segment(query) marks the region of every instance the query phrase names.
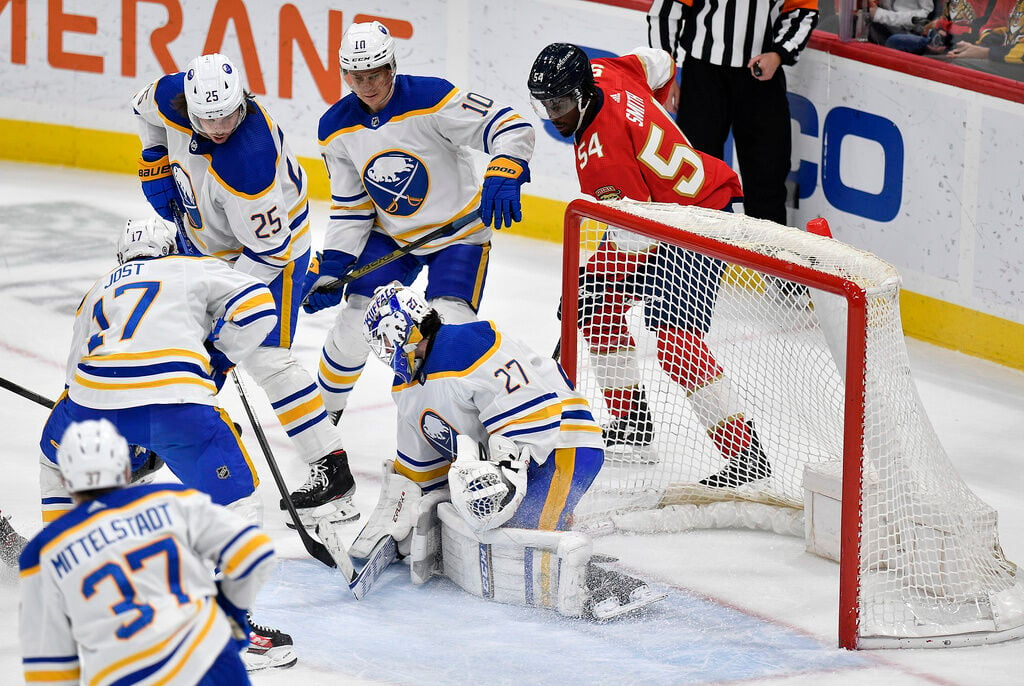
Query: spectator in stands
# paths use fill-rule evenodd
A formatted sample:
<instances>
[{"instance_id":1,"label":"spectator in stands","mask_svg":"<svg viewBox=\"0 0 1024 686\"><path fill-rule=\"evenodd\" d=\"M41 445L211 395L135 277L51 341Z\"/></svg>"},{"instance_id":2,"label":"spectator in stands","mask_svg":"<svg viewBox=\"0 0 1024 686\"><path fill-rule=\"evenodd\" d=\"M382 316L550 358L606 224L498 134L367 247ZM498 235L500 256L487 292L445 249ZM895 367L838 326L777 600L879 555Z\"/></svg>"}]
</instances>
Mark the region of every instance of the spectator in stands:
<instances>
[{"instance_id":1,"label":"spectator in stands","mask_svg":"<svg viewBox=\"0 0 1024 686\"><path fill-rule=\"evenodd\" d=\"M921 55L945 55L957 41L974 41L982 27L1001 17L1005 18L1007 13L1006 5L1014 0L948 0L940 16L923 26L919 36L910 32L891 35L885 43L885 47Z\"/></svg>"},{"instance_id":2,"label":"spectator in stands","mask_svg":"<svg viewBox=\"0 0 1024 686\"><path fill-rule=\"evenodd\" d=\"M949 52L949 56L954 59L987 59L991 61L1019 65L1024 64L1024 0L998 0L996 9L992 14L988 23L981 29L977 42L959 41Z\"/></svg>"},{"instance_id":3,"label":"spectator in stands","mask_svg":"<svg viewBox=\"0 0 1024 686\"><path fill-rule=\"evenodd\" d=\"M920 33L921 29L935 9L935 0L869 0L868 9L870 20L868 27L868 41L875 44L884 45L891 36L899 34L909 34Z\"/></svg>"}]
</instances>

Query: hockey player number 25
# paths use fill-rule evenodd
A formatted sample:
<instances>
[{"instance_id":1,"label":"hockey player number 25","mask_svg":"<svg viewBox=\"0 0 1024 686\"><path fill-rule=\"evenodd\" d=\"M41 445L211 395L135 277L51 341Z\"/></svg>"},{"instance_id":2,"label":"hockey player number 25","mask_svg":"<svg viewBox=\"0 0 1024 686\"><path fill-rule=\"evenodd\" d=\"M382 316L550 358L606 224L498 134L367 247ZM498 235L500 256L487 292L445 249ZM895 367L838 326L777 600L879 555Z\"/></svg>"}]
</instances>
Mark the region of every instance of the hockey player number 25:
<instances>
[{"instance_id":1,"label":"hockey player number 25","mask_svg":"<svg viewBox=\"0 0 1024 686\"><path fill-rule=\"evenodd\" d=\"M113 582L121 596L121 600L111 605L111 610L118 615L131 612L138 614L130 621L122 624L115 633L119 639L127 639L152 622L156 610L148 603L141 604L136 602L136 591L125 569L117 562L109 561L85 577L82 583L82 594L88 600L97 593L97 587L108 578ZM166 556L166 580L171 593L175 595L180 606L190 602L189 596L183 592L181 587L179 551L173 538L168 536L129 553L124 558L133 572L145 566L148 559L161 554Z\"/></svg>"}]
</instances>

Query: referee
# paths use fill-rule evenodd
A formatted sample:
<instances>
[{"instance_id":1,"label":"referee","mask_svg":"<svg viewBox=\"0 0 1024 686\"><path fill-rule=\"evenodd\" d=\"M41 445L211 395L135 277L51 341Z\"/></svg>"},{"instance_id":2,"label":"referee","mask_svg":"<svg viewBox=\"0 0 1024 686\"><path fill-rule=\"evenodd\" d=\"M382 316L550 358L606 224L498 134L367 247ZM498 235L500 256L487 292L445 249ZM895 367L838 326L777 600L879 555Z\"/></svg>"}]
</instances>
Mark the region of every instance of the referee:
<instances>
[{"instance_id":1,"label":"referee","mask_svg":"<svg viewBox=\"0 0 1024 686\"><path fill-rule=\"evenodd\" d=\"M650 47L665 49L682 62L681 86L673 85L665 105L676 114L678 125L695 149L722 159L724 155L724 145L731 127L744 191L745 214L787 225L786 184L791 162L791 127L785 75L780 65L794 65L818 20L818 0L654 0L648 14Z\"/></svg>"}]
</instances>

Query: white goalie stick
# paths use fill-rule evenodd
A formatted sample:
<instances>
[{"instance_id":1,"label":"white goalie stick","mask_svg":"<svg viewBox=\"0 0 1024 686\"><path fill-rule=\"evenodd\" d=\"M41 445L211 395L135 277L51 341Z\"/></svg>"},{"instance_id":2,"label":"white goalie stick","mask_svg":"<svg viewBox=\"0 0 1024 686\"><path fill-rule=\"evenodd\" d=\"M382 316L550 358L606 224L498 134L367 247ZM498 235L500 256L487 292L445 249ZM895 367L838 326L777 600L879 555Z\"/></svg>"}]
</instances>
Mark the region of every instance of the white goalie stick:
<instances>
[{"instance_id":1,"label":"white goalie stick","mask_svg":"<svg viewBox=\"0 0 1024 686\"><path fill-rule=\"evenodd\" d=\"M361 600L369 593L381 576L386 568L398 559L397 543L392 536L385 536L374 546L365 564L349 583L349 587L356 599Z\"/></svg>"}]
</instances>

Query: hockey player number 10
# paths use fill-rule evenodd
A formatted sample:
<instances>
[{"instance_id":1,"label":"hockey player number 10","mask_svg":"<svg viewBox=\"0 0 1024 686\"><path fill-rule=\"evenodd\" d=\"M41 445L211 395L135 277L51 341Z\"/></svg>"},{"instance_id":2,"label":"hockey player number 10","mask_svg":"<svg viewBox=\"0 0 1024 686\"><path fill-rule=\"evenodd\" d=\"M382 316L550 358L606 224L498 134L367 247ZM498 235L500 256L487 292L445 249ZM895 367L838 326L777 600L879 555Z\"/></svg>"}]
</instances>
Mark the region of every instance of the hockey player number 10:
<instances>
[{"instance_id":1,"label":"hockey player number 10","mask_svg":"<svg viewBox=\"0 0 1024 686\"><path fill-rule=\"evenodd\" d=\"M136 591L124 568L116 562L107 562L86 576L82 583L82 594L88 601L97 593L97 587L105 580L109 578L115 585L122 598L120 602L111 605L111 609L116 615L132 612L139 614L132 621L122 624L115 633L119 639L127 639L152 622L155 612L150 604L135 603ZM181 585L179 553L174 539L169 536L160 539L144 547L134 550L125 556L125 560L133 572L143 568L149 558L162 554L166 556L166 579L171 592L175 595L180 605L190 603L190 597L182 591Z\"/></svg>"}]
</instances>

